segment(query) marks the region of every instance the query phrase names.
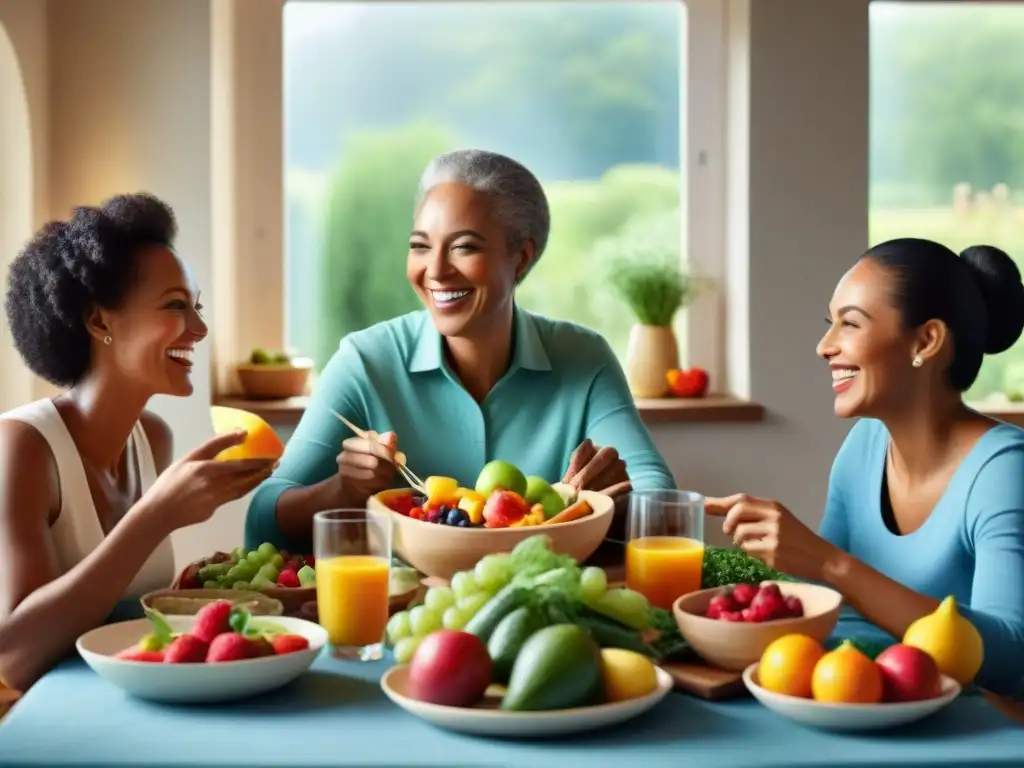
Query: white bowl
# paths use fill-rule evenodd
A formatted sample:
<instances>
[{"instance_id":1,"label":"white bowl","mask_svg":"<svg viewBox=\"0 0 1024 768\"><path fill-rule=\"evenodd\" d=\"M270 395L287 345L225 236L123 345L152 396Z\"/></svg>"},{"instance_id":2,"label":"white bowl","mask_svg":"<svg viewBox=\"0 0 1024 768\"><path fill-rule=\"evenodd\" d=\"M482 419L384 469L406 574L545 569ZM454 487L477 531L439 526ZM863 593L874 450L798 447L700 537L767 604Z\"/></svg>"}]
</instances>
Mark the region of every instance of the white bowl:
<instances>
[{"instance_id":1,"label":"white bowl","mask_svg":"<svg viewBox=\"0 0 1024 768\"><path fill-rule=\"evenodd\" d=\"M757 671L759 664L755 663L746 668L743 674L744 684L757 700L777 714L805 725L824 730L840 732L854 732L883 730L915 722L938 712L952 702L961 693L961 686L950 677L942 676L942 692L939 697L923 701L904 703L856 704L830 703L776 693L763 688L758 684Z\"/></svg>"},{"instance_id":2,"label":"white bowl","mask_svg":"<svg viewBox=\"0 0 1024 768\"><path fill-rule=\"evenodd\" d=\"M474 708L443 706L411 699L406 693L409 669L408 664L390 668L381 679L381 686L385 694L402 709L440 728L472 735L499 737L511 737L523 739L562 736L597 730L619 724L643 714L659 703L673 687L673 679L662 668L656 668L658 684L656 689L646 696L626 701L579 708L529 712L509 712L498 709L500 695L490 695L497 687L493 687L481 705Z\"/></svg>"},{"instance_id":3,"label":"white bowl","mask_svg":"<svg viewBox=\"0 0 1024 768\"><path fill-rule=\"evenodd\" d=\"M148 618L105 625L82 635L75 644L80 654L93 670L108 682L139 698L170 703L202 703L230 701L254 696L286 685L306 672L327 642L327 632L317 624L296 618L274 617L267 621L308 639L311 646L306 650L233 662L182 664L128 661L116 658L116 654L133 645L153 630ZM175 632L186 632L192 629L194 616L165 616L167 621ZM261 622L260 617L254 617L253 622Z\"/></svg>"}]
</instances>

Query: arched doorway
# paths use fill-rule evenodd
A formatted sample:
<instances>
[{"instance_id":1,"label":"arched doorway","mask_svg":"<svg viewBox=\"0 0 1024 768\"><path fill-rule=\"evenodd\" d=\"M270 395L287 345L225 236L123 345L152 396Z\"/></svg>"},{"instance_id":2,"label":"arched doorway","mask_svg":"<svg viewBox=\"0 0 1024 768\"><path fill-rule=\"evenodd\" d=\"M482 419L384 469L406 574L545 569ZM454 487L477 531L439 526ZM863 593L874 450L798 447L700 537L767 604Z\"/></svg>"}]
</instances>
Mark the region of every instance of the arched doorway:
<instances>
[{"instance_id":1,"label":"arched doorway","mask_svg":"<svg viewBox=\"0 0 1024 768\"><path fill-rule=\"evenodd\" d=\"M33 232L33 202L32 147L28 103L18 59L12 43L4 27L0 23L0 275L4 292L9 264ZM0 412L33 399L33 376L24 366L12 343L5 315L0 311Z\"/></svg>"}]
</instances>

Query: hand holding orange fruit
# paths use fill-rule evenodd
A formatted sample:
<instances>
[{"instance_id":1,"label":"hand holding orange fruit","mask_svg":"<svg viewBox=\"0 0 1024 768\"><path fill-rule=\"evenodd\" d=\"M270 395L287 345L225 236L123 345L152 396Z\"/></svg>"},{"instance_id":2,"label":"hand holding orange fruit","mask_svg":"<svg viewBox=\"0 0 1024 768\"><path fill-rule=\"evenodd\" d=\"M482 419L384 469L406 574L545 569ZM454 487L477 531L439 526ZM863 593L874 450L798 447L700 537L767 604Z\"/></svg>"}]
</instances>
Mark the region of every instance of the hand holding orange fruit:
<instances>
[{"instance_id":1,"label":"hand holding orange fruit","mask_svg":"<svg viewBox=\"0 0 1024 768\"><path fill-rule=\"evenodd\" d=\"M216 459L221 461L237 459L279 459L284 451L284 445L273 429L266 421L256 414L240 409L222 406L212 406L211 411L214 432L218 435L224 435L242 430L247 433L244 441L223 451L217 455Z\"/></svg>"}]
</instances>

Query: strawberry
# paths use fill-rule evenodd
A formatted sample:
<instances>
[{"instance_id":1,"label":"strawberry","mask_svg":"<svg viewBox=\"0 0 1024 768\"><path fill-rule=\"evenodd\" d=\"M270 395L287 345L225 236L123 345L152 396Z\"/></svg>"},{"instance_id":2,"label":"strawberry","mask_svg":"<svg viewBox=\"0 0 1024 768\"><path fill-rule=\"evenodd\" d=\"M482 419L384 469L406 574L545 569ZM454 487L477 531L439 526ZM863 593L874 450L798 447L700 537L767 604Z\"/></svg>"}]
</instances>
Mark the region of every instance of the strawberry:
<instances>
[{"instance_id":1,"label":"strawberry","mask_svg":"<svg viewBox=\"0 0 1024 768\"><path fill-rule=\"evenodd\" d=\"M116 654L116 658L127 661L142 662L152 662L159 663L164 661L164 652L160 651L145 650L135 647L133 647Z\"/></svg>"},{"instance_id":2,"label":"strawberry","mask_svg":"<svg viewBox=\"0 0 1024 768\"><path fill-rule=\"evenodd\" d=\"M301 635L287 634L282 634L271 637L270 642L273 647L275 653L279 655L308 649L309 645L308 639Z\"/></svg>"},{"instance_id":3,"label":"strawberry","mask_svg":"<svg viewBox=\"0 0 1024 768\"><path fill-rule=\"evenodd\" d=\"M164 663L201 663L205 661L209 644L195 635L189 634L183 634L174 639L164 652Z\"/></svg>"},{"instance_id":4,"label":"strawberry","mask_svg":"<svg viewBox=\"0 0 1024 768\"><path fill-rule=\"evenodd\" d=\"M229 620L232 609L232 603L227 600L220 600L208 604L198 611L195 617L192 634L209 644L217 635L230 631Z\"/></svg>"},{"instance_id":5,"label":"strawberry","mask_svg":"<svg viewBox=\"0 0 1024 768\"><path fill-rule=\"evenodd\" d=\"M270 656L275 654L275 650L273 646L266 638L261 636L253 639L251 641L253 648L253 657L261 657Z\"/></svg>"},{"instance_id":6,"label":"strawberry","mask_svg":"<svg viewBox=\"0 0 1024 768\"><path fill-rule=\"evenodd\" d=\"M206 663L230 662L253 658L258 650L253 642L238 633L230 632L220 634L210 643L206 658Z\"/></svg>"},{"instance_id":7,"label":"strawberry","mask_svg":"<svg viewBox=\"0 0 1024 768\"><path fill-rule=\"evenodd\" d=\"M296 573L303 565L302 557L294 556L286 561L282 569L280 570L289 570Z\"/></svg>"},{"instance_id":8,"label":"strawberry","mask_svg":"<svg viewBox=\"0 0 1024 768\"><path fill-rule=\"evenodd\" d=\"M286 569L281 571L278 576L277 584L282 587L292 588L296 588L300 586L300 581L295 570Z\"/></svg>"}]
</instances>

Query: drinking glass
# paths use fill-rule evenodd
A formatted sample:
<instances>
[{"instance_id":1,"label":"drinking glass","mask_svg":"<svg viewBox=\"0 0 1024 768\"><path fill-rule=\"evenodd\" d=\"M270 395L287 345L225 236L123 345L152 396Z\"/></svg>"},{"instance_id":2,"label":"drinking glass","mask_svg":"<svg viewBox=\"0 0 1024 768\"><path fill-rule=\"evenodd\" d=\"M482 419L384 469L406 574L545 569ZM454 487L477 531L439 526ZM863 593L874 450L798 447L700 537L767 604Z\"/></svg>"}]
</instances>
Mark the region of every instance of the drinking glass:
<instances>
[{"instance_id":1,"label":"drinking glass","mask_svg":"<svg viewBox=\"0 0 1024 768\"><path fill-rule=\"evenodd\" d=\"M677 597L701 589L704 546L704 497L696 492L678 490L631 492L627 522L626 572L627 587L644 595L651 604L670 611Z\"/></svg>"},{"instance_id":2,"label":"drinking glass","mask_svg":"<svg viewBox=\"0 0 1024 768\"><path fill-rule=\"evenodd\" d=\"M314 516L313 529L318 615L320 624L327 630L331 654L338 658L365 661L382 659L384 633L389 616L389 583L392 552L392 523L386 515L366 509L336 509L319 512Z\"/></svg>"}]
</instances>

